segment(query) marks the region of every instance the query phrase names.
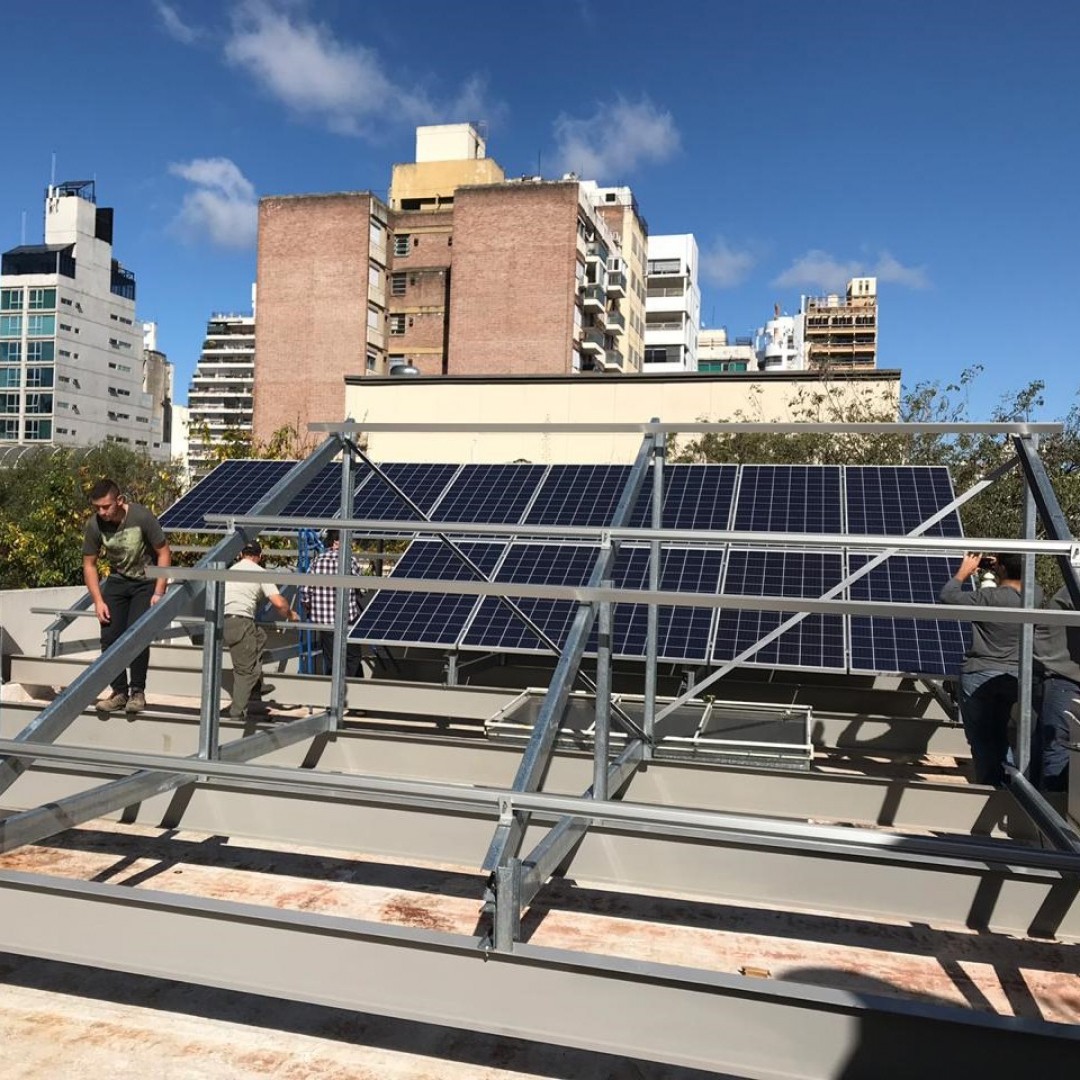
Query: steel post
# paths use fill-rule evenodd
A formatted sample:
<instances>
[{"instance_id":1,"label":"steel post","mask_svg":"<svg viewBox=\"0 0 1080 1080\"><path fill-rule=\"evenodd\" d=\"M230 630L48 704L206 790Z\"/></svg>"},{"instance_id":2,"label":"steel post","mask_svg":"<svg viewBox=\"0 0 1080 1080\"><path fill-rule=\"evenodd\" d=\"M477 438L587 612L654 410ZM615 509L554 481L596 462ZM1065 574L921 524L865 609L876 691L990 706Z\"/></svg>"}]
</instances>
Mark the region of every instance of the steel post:
<instances>
[{"instance_id":1,"label":"steel post","mask_svg":"<svg viewBox=\"0 0 1080 1080\"><path fill-rule=\"evenodd\" d=\"M1033 640L1034 624L1025 621L1020 628L1020 638L1018 672L1017 769L1025 776L1029 775L1033 721L1032 712ZM1029 552L1023 556L1022 605L1024 609L1029 610L1035 607L1035 555ZM1023 535L1026 540L1035 539L1036 511L1034 494L1025 471L1024 476ZM1031 453L1037 456L1038 435L1024 437L1018 441L1031 440L1030 447Z\"/></svg>"},{"instance_id":2,"label":"steel post","mask_svg":"<svg viewBox=\"0 0 1080 1080\"><path fill-rule=\"evenodd\" d=\"M649 604L647 610L647 619L644 698L645 758L652 758L652 746L655 738L658 638L658 623L659 609L656 604ZM653 436L653 480L651 525L655 531L663 528L664 465L666 450L666 433L659 432ZM661 547L658 538L650 541L649 586L651 591L659 590L661 577L660 573Z\"/></svg>"},{"instance_id":3,"label":"steel post","mask_svg":"<svg viewBox=\"0 0 1080 1080\"><path fill-rule=\"evenodd\" d=\"M219 731L222 673L223 623L225 582L219 580L209 583L205 591L206 597L205 625L202 660L203 680L200 708L199 757L206 759L217 759L219 751ZM217 562L211 564L210 569L225 569L225 563Z\"/></svg>"},{"instance_id":4,"label":"steel post","mask_svg":"<svg viewBox=\"0 0 1080 1080\"><path fill-rule=\"evenodd\" d=\"M495 950L502 953L513 952L515 942L520 938L520 923L522 907L521 888L522 866L520 860L514 858L504 865L499 866L495 872L496 894L492 941Z\"/></svg>"},{"instance_id":5,"label":"steel post","mask_svg":"<svg viewBox=\"0 0 1080 1080\"><path fill-rule=\"evenodd\" d=\"M339 729L342 724L347 694L346 677L346 657L349 626L348 617L351 589L341 586L337 591L335 609L333 651L334 660L331 673L330 711L333 731ZM354 474L351 444L343 440L341 487L341 516L344 523L350 520L353 512ZM351 541L352 533L344 526L339 532L338 574L350 575L352 552Z\"/></svg>"},{"instance_id":6,"label":"steel post","mask_svg":"<svg viewBox=\"0 0 1080 1080\"><path fill-rule=\"evenodd\" d=\"M594 739L594 764L593 797L606 800L608 796L607 782L611 702L611 666L613 610L611 603L606 601L599 604L597 662ZM613 587L610 578L602 582L603 587Z\"/></svg>"}]
</instances>

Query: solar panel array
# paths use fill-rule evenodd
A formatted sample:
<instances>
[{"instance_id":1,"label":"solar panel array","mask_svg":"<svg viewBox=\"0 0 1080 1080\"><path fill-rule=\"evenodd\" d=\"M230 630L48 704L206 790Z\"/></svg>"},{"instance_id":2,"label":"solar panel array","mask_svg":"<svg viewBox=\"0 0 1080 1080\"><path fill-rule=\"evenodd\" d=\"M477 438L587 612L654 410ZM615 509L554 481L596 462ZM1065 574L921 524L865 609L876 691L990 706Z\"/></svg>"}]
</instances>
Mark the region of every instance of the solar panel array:
<instances>
[{"instance_id":1,"label":"solar panel array","mask_svg":"<svg viewBox=\"0 0 1080 1080\"><path fill-rule=\"evenodd\" d=\"M661 547L660 588L720 595L821 597L872 558L843 537L909 533L951 502L954 494L946 468L929 466L667 465L664 474L663 528L836 534L837 548L824 551L664 543ZM658 657L675 663L722 664L740 656L739 664L832 671L949 674L958 669L968 632L961 623L664 606L659 611ZM610 525L631 470L626 465L463 465L418 463L381 466L423 512L435 521L584 526ZM365 611L351 636L369 642L506 652L549 652L544 642L499 599L452 596L435 590L429 593L380 593ZM486 575L499 582L586 583L600 551L593 543L507 539L459 542ZM161 517L166 528L202 529L205 513L240 515L249 512L292 467L290 462L227 461ZM846 587L844 598L890 602L932 602L951 572L951 561L937 556L895 555ZM441 541L416 539L395 568L394 576L432 580L468 580L476 577ZM360 466L354 498L354 518L415 521L417 515L373 473ZM333 517L340 509L340 465L329 465L289 504L286 516ZM646 606L618 603L613 612L613 653L625 659L645 656ZM516 603L561 647L578 606L574 602L522 598ZM646 588L649 580L650 545L622 544L611 573L617 587ZM648 476L627 522L637 528L651 525L652 476ZM954 510L927 530L927 535L961 536L960 519ZM762 646L762 639L790 620L790 628ZM596 651L595 631L587 651Z\"/></svg>"}]
</instances>

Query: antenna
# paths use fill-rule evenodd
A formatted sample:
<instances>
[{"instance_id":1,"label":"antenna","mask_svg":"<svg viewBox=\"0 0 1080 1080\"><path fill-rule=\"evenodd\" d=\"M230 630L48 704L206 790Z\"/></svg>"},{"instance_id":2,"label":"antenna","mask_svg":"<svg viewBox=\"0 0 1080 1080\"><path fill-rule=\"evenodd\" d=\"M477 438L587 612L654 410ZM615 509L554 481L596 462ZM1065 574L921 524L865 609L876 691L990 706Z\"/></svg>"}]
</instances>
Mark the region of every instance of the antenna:
<instances>
[{"instance_id":1,"label":"antenna","mask_svg":"<svg viewBox=\"0 0 1080 1080\"><path fill-rule=\"evenodd\" d=\"M56 154L54 150L51 155L51 161L50 184L51 187L55 187L56 179Z\"/></svg>"},{"instance_id":2,"label":"antenna","mask_svg":"<svg viewBox=\"0 0 1080 1080\"><path fill-rule=\"evenodd\" d=\"M542 160L542 153L540 149L538 149L537 156L537 177L542 176L542 168L541 164Z\"/></svg>"}]
</instances>

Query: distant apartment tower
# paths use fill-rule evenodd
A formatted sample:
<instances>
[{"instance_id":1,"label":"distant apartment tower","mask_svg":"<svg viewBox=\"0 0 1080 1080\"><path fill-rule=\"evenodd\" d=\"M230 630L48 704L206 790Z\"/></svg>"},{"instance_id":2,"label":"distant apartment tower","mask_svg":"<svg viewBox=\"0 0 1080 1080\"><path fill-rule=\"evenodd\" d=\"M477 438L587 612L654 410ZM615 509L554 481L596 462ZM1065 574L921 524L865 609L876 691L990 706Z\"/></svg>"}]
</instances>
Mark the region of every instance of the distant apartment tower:
<instances>
[{"instance_id":1,"label":"distant apartment tower","mask_svg":"<svg viewBox=\"0 0 1080 1080\"><path fill-rule=\"evenodd\" d=\"M660 373L692 372L697 370L697 344L700 322L700 292L698 284L698 248L693 234L649 236L648 243L644 372Z\"/></svg>"},{"instance_id":2,"label":"distant apartment tower","mask_svg":"<svg viewBox=\"0 0 1080 1080\"><path fill-rule=\"evenodd\" d=\"M254 401L255 436L264 440L286 423L304 430L310 421L342 418L345 375L417 371L423 375L553 374L639 371L644 359L644 278L647 230L628 189L600 189L571 175L552 182L534 176L507 180L474 124L456 124L417 128L415 162L394 165L387 206L368 192L263 199L260 204L258 268L259 324ZM294 381L298 365L304 366L304 384Z\"/></svg>"},{"instance_id":3,"label":"distant apartment tower","mask_svg":"<svg viewBox=\"0 0 1080 1080\"><path fill-rule=\"evenodd\" d=\"M697 349L697 372L705 374L737 374L756 371L758 366L753 345L749 337L739 338L731 343L726 328L699 330Z\"/></svg>"},{"instance_id":4,"label":"distant apartment tower","mask_svg":"<svg viewBox=\"0 0 1080 1080\"><path fill-rule=\"evenodd\" d=\"M113 209L97 206L94 181L74 181L48 186L45 196L44 243L16 247L4 252L0 261L0 442L75 446L110 441L124 444L158 458L165 458L163 405L144 390L143 330L135 315L136 277L113 257ZM165 381L151 378L147 385L160 391Z\"/></svg>"},{"instance_id":5,"label":"distant apartment tower","mask_svg":"<svg viewBox=\"0 0 1080 1080\"><path fill-rule=\"evenodd\" d=\"M754 340L754 348L758 369L762 371L798 371L807 369L807 347L804 338L805 315L801 314L794 316L782 314L778 303L774 308L773 317L757 330Z\"/></svg>"},{"instance_id":6,"label":"distant apartment tower","mask_svg":"<svg viewBox=\"0 0 1080 1080\"><path fill-rule=\"evenodd\" d=\"M259 204L257 271L259 330L256 342L253 417L253 436L266 442L282 427L293 427L306 439L308 422L343 419L345 375L359 372L384 375L387 371L386 327L389 208L370 191L317 195L263 197Z\"/></svg>"},{"instance_id":7,"label":"distant apartment tower","mask_svg":"<svg viewBox=\"0 0 1080 1080\"><path fill-rule=\"evenodd\" d=\"M174 380L174 366L157 344L158 327L156 322L144 322L142 326L143 336L142 367L142 386L144 393L149 396L151 408L150 428L153 440L161 443L161 457L167 461L176 454L173 444L173 415L175 391Z\"/></svg>"},{"instance_id":8,"label":"distant apartment tower","mask_svg":"<svg viewBox=\"0 0 1080 1080\"><path fill-rule=\"evenodd\" d=\"M877 297L877 281L875 277L852 278L848 284L845 298L836 294L802 298L803 331L809 367L815 369L861 370L876 368L878 320Z\"/></svg>"},{"instance_id":9,"label":"distant apartment tower","mask_svg":"<svg viewBox=\"0 0 1080 1080\"><path fill-rule=\"evenodd\" d=\"M225 444L232 433L251 436L253 425L253 404L256 336L255 293L252 289L253 310L251 314L231 313L215 313L208 321L201 352L188 392L188 472L193 479L201 479L214 466L214 449Z\"/></svg>"}]
</instances>

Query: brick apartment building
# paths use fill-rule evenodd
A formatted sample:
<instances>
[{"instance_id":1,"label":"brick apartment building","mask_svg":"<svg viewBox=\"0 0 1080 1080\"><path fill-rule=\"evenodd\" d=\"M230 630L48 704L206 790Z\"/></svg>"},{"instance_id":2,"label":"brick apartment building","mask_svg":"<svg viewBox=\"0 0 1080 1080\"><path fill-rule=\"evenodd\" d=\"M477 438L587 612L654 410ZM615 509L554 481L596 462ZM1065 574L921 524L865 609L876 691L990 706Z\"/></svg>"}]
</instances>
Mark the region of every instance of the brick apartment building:
<instances>
[{"instance_id":1,"label":"brick apartment building","mask_svg":"<svg viewBox=\"0 0 1080 1080\"><path fill-rule=\"evenodd\" d=\"M643 361L645 224L627 188L605 189L571 176L553 182L531 177L508 181L471 124L418 128L416 162L394 165L388 206L370 192L264 198L260 203L257 271L259 303L253 422L255 438L265 440L281 427L344 417L345 375L384 375L410 365L424 375L568 374L575 372L639 372Z\"/></svg>"}]
</instances>

